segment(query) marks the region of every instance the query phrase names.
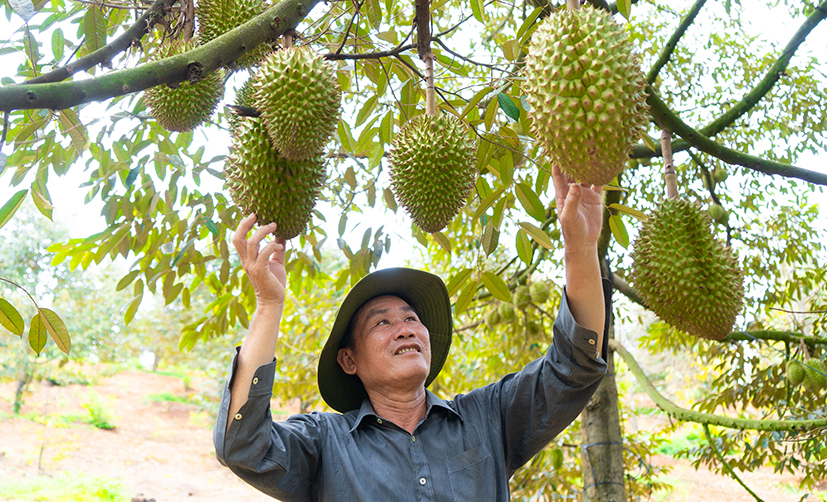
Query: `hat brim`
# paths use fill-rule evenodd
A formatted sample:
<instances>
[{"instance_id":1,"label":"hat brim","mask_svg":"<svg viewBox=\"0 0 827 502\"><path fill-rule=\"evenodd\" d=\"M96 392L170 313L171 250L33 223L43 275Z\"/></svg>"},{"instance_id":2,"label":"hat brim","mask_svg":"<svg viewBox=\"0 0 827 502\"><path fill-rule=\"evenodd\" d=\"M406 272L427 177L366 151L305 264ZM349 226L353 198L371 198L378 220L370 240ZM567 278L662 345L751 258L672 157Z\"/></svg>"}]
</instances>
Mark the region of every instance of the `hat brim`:
<instances>
[{"instance_id":1,"label":"hat brim","mask_svg":"<svg viewBox=\"0 0 827 502\"><path fill-rule=\"evenodd\" d=\"M371 299L379 296L392 295L400 297L415 309L430 335L431 355L430 371L425 383L426 387L436 378L444 364L448 354L452 337L452 318L450 300L446 286L438 276L418 270L403 268L390 268L374 272L364 277L354 286L343 301L319 360L317 377L320 392L325 402L332 408L343 413L359 408L367 394L359 378L345 373L336 359L342 339L352 318L360 307Z\"/></svg>"}]
</instances>

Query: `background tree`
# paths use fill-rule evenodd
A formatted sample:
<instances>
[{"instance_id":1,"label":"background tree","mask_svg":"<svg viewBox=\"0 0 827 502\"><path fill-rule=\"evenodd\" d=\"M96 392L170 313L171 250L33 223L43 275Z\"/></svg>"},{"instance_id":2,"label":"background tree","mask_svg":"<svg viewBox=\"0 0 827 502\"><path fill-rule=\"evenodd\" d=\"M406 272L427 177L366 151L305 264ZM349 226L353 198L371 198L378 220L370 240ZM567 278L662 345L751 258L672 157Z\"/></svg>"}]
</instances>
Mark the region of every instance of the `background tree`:
<instances>
[{"instance_id":1,"label":"background tree","mask_svg":"<svg viewBox=\"0 0 827 502\"><path fill-rule=\"evenodd\" d=\"M310 46L337 66L345 112L327 152L328 180L307 233L292 242L288 256L291 296L286 312L277 397L301 397L305 409L322 406L315 391L314 362L342 291L372 268L403 262L438 273L447 280L456 313L457 343L434 389L446 396L493 380L543 353L560 292L543 301L521 302L514 294L519 286L548 280L560 285L562 248L549 186L550 170L530 135L519 71L533 27L559 5L451 0L431 3L429 24L414 16L414 5L393 0L317 4L316 0L285 0L231 32L163 63L147 59L163 39L191 36L194 7L190 1L79 3L4 0L3 8L13 33L0 56L16 73L2 76L0 110L6 112L2 139L14 144L0 159L18 193L0 211L0 221L7 221L25 194L49 218L56 177L86 167L86 200L100 200L106 227L97 234L52 245L53 263L84 267L120 255L130 264L117 289L131 293L124 319L129 324L148 294L191 308L194 292L205 285L214 297L182 334L183 349L247 324L253 306L253 293L226 241L241 216L221 187L223 162L229 138L223 110L209 124L191 133L167 133L147 114L141 90L199 79L265 42L271 43L288 30L299 29L297 44ZM515 499L575 492L590 500L618 500L647 493L655 472L634 469L653 443L622 432L627 410L618 404L618 376L627 370L662 410L679 420L702 423L709 442L694 457L729 475L766 465L803 474L806 487L824 478L827 459L818 439L826 426L824 392L791 387L782 376L785 359L807 352L823 360L825 255L816 200L827 180L827 174L794 165L824 152L827 120L823 44L807 42L825 31L826 2L648 2L611 4L589 0L594 6L622 13L646 74L652 124L616 183L625 190L607 190L601 255L617 291L614 323L636 335L612 344L610 372L580 420L511 481ZM626 279L631 265L629 246L640 218L658 205L663 195L661 152L656 140L664 129L676 135L670 144L681 194L701 204L724 207L714 231L738 252L746 277L747 303L733 333L721 342L697 341L660 324L638 322L643 301ZM461 117L478 137L478 178L468 204L446 230L428 235L410 225L389 188L385 151L402 123L423 111L423 67L413 51L427 32L436 58L437 110ZM697 357L704 369L700 393L680 407L662 398L628 350L638 343L655 352L670 350ZM791 19L781 43L753 34L749 22L755 11ZM495 307L517 301L512 320L484 323ZM249 72L228 72L226 104ZM792 326L778 309L800 312ZM558 447L567 460L558 469Z\"/></svg>"}]
</instances>

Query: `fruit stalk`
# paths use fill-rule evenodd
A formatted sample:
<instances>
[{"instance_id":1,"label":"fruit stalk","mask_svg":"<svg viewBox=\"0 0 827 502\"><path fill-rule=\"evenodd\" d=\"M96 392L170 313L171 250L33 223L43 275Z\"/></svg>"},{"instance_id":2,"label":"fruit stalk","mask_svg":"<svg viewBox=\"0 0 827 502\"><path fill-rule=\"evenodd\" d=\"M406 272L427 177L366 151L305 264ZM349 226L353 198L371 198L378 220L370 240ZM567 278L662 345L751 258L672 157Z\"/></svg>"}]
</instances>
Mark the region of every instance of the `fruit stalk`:
<instances>
[{"instance_id":1,"label":"fruit stalk","mask_svg":"<svg viewBox=\"0 0 827 502\"><path fill-rule=\"evenodd\" d=\"M672 132L667 128L663 128L660 140L664 162L664 180L666 184L666 198L674 199L678 197L677 180L676 172L673 163L671 144Z\"/></svg>"}]
</instances>

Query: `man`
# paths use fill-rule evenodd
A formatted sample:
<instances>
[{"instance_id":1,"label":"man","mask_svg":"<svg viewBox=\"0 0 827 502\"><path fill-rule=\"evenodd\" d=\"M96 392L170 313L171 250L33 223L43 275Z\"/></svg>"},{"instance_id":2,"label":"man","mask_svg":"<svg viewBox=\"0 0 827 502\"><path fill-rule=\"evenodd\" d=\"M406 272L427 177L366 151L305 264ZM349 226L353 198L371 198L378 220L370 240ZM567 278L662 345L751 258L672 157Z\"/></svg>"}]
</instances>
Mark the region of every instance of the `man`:
<instances>
[{"instance_id":1,"label":"man","mask_svg":"<svg viewBox=\"0 0 827 502\"><path fill-rule=\"evenodd\" d=\"M269 411L275 368L274 353L285 294L284 241L272 241L259 250L263 238L274 230L273 224L261 228L245 239L255 220L254 215L243 220L232 240L257 294L257 309L248 335L237 354L223 397L214 436L217 459L259 490L283 501L509 501L508 479L572 421L590 399L605 371L606 329L609 302L601 282L596 245L602 222L601 188L572 184L555 168L553 177L565 251L566 289L554 329L554 341L546 355L500 381L446 401L425 390L444 364L450 343L452 322L448 293L439 277L409 269L378 270L359 281L343 302L319 361L318 380L323 400L342 414L313 412L273 423Z\"/></svg>"}]
</instances>

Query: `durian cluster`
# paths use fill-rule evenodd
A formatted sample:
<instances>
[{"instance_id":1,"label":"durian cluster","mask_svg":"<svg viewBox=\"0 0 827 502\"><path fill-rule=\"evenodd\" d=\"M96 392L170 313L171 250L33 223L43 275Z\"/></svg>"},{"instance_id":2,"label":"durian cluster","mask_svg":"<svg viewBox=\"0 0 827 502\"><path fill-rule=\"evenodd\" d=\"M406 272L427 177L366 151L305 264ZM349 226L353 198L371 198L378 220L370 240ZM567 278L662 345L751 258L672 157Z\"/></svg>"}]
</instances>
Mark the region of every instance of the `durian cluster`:
<instances>
[{"instance_id":1,"label":"durian cluster","mask_svg":"<svg viewBox=\"0 0 827 502\"><path fill-rule=\"evenodd\" d=\"M795 359L789 359L786 364L786 376L791 385L797 386L803 383L808 390L817 391L827 389L827 364L823 361L814 357L810 357L802 363Z\"/></svg>"},{"instance_id":2,"label":"durian cluster","mask_svg":"<svg viewBox=\"0 0 827 502\"><path fill-rule=\"evenodd\" d=\"M164 85L153 87L146 90L144 94L144 100L150 113L161 126L170 131L186 132L196 128L211 117L218 103L222 99L224 92L223 77L221 72L215 71L204 77L194 84L185 81L175 88ZM176 41L162 45L149 59L158 60L168 58L191 50L197 46L197 41Z\"/></svg>"},{"instance_id":3,"label":"durian cluster","mask_svg":"<svg viewBox=\"0 0 827 502\"><path fill-rule=\"evenodd\" d=\"M394 138L389 156L391 185L395 196L420 228L429 233L434 233L446 227L464 205L475 179L476 149L469 137L469 133L461 121L450 115L418 115L408 120Z\"/></svg>"},{"instance_id":4,"label":"durian cluster","mask_svg":"<svg viewBox=\"0 0 827 502\"><path fill-rule=\"evenodd\" d=\"M576 182L597 185L608 184L626 165L629 152L645 130L647 119L644 88L645 82L627 35L605 10L584 6L576 10L562 9L546 18L538 27L532 37L524 71L525 78L524 89L531 107L530 114L533 134L551 161Z\"/></svg>"},{"instance_id":5,"label":"durian cluster","mask_svg":"<svg viewBox=\"0 0 827 502\"><path fill-rule=\"evenodd\" d=\"M336 77L332 69L308 49L294 47L270 54L250 81L246 82L238 92L236 104L255 108L261 112L261 116L236 118L233 125L233 143L226 167L225 182L232 198L244 214L256 213L259 225L277 222L276 236L289 239L303 232L311 216L326 175L322 154L324 146L329 140L339 119L341 94Z\"/></svg>"},{"instance_id":6,"label":"durian cluster","mask_svg":"<svg viewBox=\"0 0 827 502\"><path fill-rule=\"evenodd\" d=\"M632 251L634 262L632 274L635 286L648 306L663 320L678 329L701 338L720 340L729 334L743 303L743 275L734 252L714 238L710 230L711 220L708 214L693 203L679 199L667 199L642 225Z\"/></svg>"},{"instance_id":7,"label":"durian cluster","mask_svg":"<svg viewBox=\"0 0 827 502\"><path fill-rule=\"evenodd\" d=\"M264 12L268 7L266 3L260 0L198 0L196 7L196 15L199 37L203 45L204 44L245 23L254 17ZM245 68L257 65L273 48L271 44L264 43L245 53L234 62L237 67Z\"/></svg>"},{"instance_id":8,"label":"durian cluster","mask_svg":"<svg viewBox=\"0 0 827 502\"><path fill-rule=\"evenodd\" d=\"M503 302L498 305L487 313L484 318L485 325L490 328L502 323L513 323L516 319L517 311L525 310L531 304L540 306L549 300L551 293L546 283L542 282L534 282L529 285L521 285L516 288L512 295L513 302ZM532 336L540 334L542 330L541 324L534 320L528 320L526 323L526 332Z\"/></svg>"}]
</instances>

